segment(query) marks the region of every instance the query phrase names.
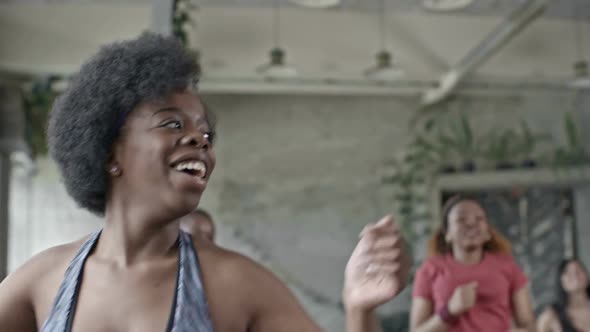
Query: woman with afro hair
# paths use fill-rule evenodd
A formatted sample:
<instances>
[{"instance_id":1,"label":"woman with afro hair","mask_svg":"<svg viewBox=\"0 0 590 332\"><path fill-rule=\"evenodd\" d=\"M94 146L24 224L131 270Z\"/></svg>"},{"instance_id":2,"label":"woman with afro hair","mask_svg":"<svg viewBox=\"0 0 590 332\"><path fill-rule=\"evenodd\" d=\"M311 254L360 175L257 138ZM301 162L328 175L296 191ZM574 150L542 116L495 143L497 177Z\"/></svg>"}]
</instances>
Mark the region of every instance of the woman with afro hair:
<instances>
[{"instance_id":1,"label":"woman with afro hair","mask_svg":"<svg viewBox=\"0 0 590 332\"><path fill-rule=\"evenodd\" d=\"M295 332L319 330L285 286L271 273L251 260L180 231L178 220L192 211L198 205L215 165L215 125L211 114L196 91L196 65L192 57L174 38L146 33L135 39L106 45L84 64L65 92L56 101L51 112L48 130L49 151L59 168L67 191L80 207L105 218L102 230L74 242L49 249L35 256L0 283L0 330L8 332L129 331L176 331ZM345 269L343 296L348 331L378 331L373 309L394 297L405 285L409 263L401 236L390 216L365 227Z\"/></svg>"}]
</instances>

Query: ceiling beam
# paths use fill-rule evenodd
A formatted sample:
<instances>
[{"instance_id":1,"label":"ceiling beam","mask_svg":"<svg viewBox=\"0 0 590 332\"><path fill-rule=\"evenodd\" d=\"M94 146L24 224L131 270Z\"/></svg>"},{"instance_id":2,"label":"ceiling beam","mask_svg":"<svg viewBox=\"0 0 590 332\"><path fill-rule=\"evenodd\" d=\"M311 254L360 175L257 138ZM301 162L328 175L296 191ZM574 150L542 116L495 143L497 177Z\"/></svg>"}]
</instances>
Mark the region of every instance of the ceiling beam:
<instances>
[{"instance_id":1,"label":"ceiling beam","mask_svg":"<svg viewBox=\"0 0 590 332\"><path fill-rule=\"evenodd\" d=\"M444 100L450 95L464 78L489 59L513 38L518 35L521 31L541 15L545 11L547 4L550 0L529 0L513 12L504 20L476 46L465 55L461 60L439 79L437 87L426 90L422 97L422 102L424 106L432 105Z\"/></svg>"}]
</instances>

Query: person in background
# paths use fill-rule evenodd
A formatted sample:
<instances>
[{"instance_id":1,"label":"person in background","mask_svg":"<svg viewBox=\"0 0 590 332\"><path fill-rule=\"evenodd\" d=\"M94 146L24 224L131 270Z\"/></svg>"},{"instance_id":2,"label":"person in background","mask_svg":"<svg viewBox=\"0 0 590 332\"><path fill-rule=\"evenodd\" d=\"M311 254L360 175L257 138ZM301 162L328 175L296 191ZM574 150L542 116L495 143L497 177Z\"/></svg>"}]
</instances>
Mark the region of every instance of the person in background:
<instances>
[{"instance_id":1,"label":"person in background","mask_svg":"<svg viewBox=\"0 0 590 332\"><path fill-rule=\"evenodd\" d=\"M533 331L535 323L526 278L511 256L510 244L488 224L486 214L480 203L474 198L466 196L455 196L448 200L444 206L440 227L431 239L429 247L430 256L419 268L416 273L413 287L410 323L412 332L440 332L444 331L461 332L488 332Z\"/></svg>"},{"instance_id":2,"label":"person in background","mask_svg":"<svg viewBox=\"0 0 590 332\"><path fill-rule=\"evenodd\" d=\"M538 320L538 332L590 332L590 288L589 275L581 262L575 259L565 259L560 264L556 275L557 301L551 306L544 310Z\"/></svg>"},{"instance_id":3,"label":"person in background","mask_svg":"<svg viewBox=\"0 0 590 332\"><path fill-rule=\"evenodd\" d=\"M210 214L206 211L202 209L198 208L187 215L181 218L180 223L180 228L184 231L192 235L197 235L202 236L212 242L215 240L216 228L212 218Z\"/></svg>"}]
</instances>

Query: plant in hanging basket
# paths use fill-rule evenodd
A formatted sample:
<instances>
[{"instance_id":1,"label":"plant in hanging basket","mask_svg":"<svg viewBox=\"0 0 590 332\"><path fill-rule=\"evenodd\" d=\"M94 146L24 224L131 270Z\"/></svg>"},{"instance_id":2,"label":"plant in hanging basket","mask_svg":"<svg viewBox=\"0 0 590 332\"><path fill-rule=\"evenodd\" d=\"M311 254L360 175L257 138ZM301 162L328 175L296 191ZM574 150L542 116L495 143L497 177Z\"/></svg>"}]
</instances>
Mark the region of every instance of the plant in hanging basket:
<instances>
[{"instance_id":1,"label":"plant in hanging basket","mask_svg":"<svg viewBox=\"0 0 590 332\"><path fill-rule=\"evenodd\" d=\"M61 79L59 76L54 75L47 77L39 78L33 81L29 88L24 90L22 96L23 106L25 114L26 124L26 140L32 150L33 156L42 155L47 154L46 130L48 118L53 102L57 94L53 88L53 84Z\"/></svg>"}]
</instances>

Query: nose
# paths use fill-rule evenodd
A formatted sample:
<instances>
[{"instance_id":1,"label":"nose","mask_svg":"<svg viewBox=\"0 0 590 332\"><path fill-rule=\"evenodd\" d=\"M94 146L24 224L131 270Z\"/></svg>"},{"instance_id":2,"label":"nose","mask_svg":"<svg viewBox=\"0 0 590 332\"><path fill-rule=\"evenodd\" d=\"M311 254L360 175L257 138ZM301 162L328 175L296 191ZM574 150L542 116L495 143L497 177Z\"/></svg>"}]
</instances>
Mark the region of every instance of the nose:
<instances>
[{"instance_id":1,"label":"nose","mask_svg":"<svg viewBox=\"0 0 590 332\"><path fill-rule=\"evenodd\" d=\"M465 225L469 226L473 226L477 224L477 222L476 218L466 218L465 221Z\"/></svg>"},{"instance_id":2,"label":"nose","mask_svg":"<svg viewBox=\"0 0 590 332\"><path fill-rule=\"evenodd\" d=\"M204 150L206 151L210 149L210 143L208 139L205 134L200 132L194 131L195 132L188 133L184 136L182 137L180 141L181 145L189 146Z\"/></svg>"}]
</instances>

